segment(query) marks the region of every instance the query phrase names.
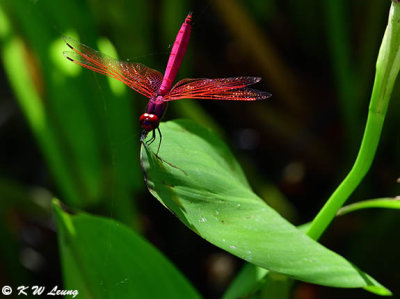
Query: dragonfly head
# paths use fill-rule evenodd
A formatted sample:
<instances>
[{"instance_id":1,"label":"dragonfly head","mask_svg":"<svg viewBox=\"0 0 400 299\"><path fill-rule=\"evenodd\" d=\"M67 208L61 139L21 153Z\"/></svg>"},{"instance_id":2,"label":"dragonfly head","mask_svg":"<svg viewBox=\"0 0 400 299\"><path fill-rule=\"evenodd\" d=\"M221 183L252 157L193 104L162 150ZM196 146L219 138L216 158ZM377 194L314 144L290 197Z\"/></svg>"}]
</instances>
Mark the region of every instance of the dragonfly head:
<instances>
[{"instance_id":1,"label":"dragonfly head","mask_svg":"<svg viewBox=\"0 0 400 299\"><path fill-rule=\"evenodd\" d=\"M147 132L149 132L159 127L159 119L157 115L148 113L145 113L141 115L139 121L143 129Z\"/></svg>"}]
</instances>

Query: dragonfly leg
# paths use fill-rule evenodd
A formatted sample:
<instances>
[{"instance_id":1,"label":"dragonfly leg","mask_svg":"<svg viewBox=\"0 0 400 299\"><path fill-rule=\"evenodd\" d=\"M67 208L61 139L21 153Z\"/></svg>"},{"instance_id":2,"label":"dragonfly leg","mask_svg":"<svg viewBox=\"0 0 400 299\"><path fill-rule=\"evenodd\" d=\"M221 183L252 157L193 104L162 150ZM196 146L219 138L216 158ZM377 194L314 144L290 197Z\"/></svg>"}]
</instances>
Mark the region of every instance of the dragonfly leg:
<instances>
[{"instance_id":1,"label":"dragonfly leg","mask_svg":"<svg viewBox=\"0 0 400 299\"><path fill-rule=\"evenodd\" d=\"M187 172L177 166L165 160L156 154L153 153L157 159L161 161L161 162L166 164L178 170L182 171L185 176L189 175L186 173Z\"/></svg>"},{"instance_id":2,"label":"dragonfly leg","mask_svg":"<svg viewBox=\"0 0 400 299\"><path fill-rule=\"evenodd\" d=\"M161 131L158 127L157 130L160 136L160 141L158 146L157 153L152 152L158 160L172 167L181 171L187 176L187 173L182 169L167 161L162 158L158 155L160 148L162 137ZM149 141L143 143L146 147L150 145L155 139L155 128L153 131L153 135Z\"/></svg>"},{"instance_id":3,"label":"dragonfly leg","mask_svg":"<svg viewBox=\"0 0 400 299\"><path fill-rule=\"evenodd\" d=\"M156 155L158 155L160 148L162 139L162 135L160 130L161 129L157 128L158 134L159 132L160 139Z\"/></svg>"},{"instance_id":4,"label":"dragonfly leg","mask_svg":"<svg viewBox=\"0 0 400 299\"><path fill-rule=\"evenodd\" d=\"M155 130L151 131L153 132L153 134L150 140L146 143L148 146L152 144L155 140L156 139Z\"/></svg>"}]
</instances>

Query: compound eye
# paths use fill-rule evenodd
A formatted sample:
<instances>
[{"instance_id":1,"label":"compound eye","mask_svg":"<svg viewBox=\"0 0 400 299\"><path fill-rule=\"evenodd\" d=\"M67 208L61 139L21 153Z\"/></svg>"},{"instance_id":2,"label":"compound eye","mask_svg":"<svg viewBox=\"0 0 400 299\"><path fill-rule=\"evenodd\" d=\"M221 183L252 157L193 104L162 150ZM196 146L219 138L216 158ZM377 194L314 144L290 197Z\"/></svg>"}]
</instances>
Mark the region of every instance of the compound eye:
<instances>
[{"instance_id":1,"label":"compound eye","mask_svg":"<svg viewBox=\"0 0 400 299\"><path fill-rule=\"evenodd\" d=\"M145 131L151 131L155 129L159 126L159 120L157 116L158 115L153 114L145 113L141 115L139 121L142 127Z\"/></svg>"}]
</instances>

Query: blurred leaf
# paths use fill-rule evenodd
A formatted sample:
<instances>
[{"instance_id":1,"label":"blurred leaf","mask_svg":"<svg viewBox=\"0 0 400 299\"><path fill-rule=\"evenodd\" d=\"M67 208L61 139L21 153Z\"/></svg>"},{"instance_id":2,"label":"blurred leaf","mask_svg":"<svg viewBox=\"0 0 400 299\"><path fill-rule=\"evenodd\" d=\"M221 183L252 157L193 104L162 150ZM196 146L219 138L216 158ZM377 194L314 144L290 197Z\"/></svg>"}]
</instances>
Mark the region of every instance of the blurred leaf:
<instances>
[{"instance_id":1,"label":"blurred leaf","mask_svg":"<svg viewBox=\"0 0 400 299\"><path fill-rule=\"evenodd\" d=\"M10 179L0 176L0 211L5 210L11 208L15 208L22 211L26 214L38 217L44 218L50 215L51 208L50 205L50 201L51 197L50 193L46 190L39 188L31 190L22 185L17 182Z\"/></svg>"},{"instance_id":2,"label":"blurred leaf","mask_svg":"<svg viewBox=\"0 0 400 299\"><path fill-rule=\"evenodd\" d=\"M118 219L129 225L137 219L133 219L133 214L132 196L133 192L143 185L142 174L140 170L138 158L139 152L139 141L135 132L139 132L138 123L133 113L132 100L127 97L128 88L120 81L107 77L110 88L114 97L103 97L103 103L106 114L105 118L105 122L108 132L108 143L110 148L112 163L112 196L117 202L113 209L118 214L117 219ZM98 41L100 51L106 53L112 57L118 58L116 50L108 39L103 38ZM138 222L134 226L138 227Z\"/></svg>"},{"instance_id":3,"label":"blurred leaf","mask_svg":"<svg viewBox=\"0 0 400 299\"><path fill-rule=\"evenodd\" d=\"M283 218L252 192L240 167L225 144L210 131L186 120L180 120L161 124L160 128L163 134L163 141L159 155L163 161L156 157L147 146L142 147L141 156L149 191L164 205L170 209L182 222L209 242L247 261L275 272L287 275L299 280L328 286L352 288L363 287L379 294L391 294L372 278L359 270L345 259L314 241ZM154 141L152 148L156 149L158 144Z\"/></svg>"},{"instance_id":4,"label":"blurred leaf","mask_svg":"<svg viewBox=\"0 0 400 299\"><path fill-rule=\"evenodd\" d=\"M244 296L248 296L260 288L264 284L266 280L266 275L270 272L267 270L250 263L246 263L243 267L239 273L231 283L228 288L225 292L223 296L224 299L244 297Z\"/></svg>"},{"instance_id":5,"label":"blurred leaf","mask_svg":"<svg viewBox=\"0 0 400 299\"><path fill-rule=\"evenodd\" d=\"M61 31L76 36L88 36L85 44L97 39L91 14L86 4L75 1L62 0L58 5L63 8L54 20L52 14L43 13L57 8L53 1L45 0L36 3L25 1L17 1L5 2L5 17L13 16L10 21L6 18L2 20L6 30L0 30L2 53L6 72L23 112L37 140L54 180L67 203L74 207L95 207L105 210L112 209L115 217L130 225L135 222L135 212L132 202L132 195L143 187L142 176L137 157L139 153L137 122L129 95L121 86L116 88L118 82L107 84L106 78L91 73L65 59L62 52L68 48L61 39ZM104 39L99 42L107 51L114 52L111 43ZM57 32L45 23L55 21L59 27ZM67 15L83 18L68 21ZM18 32L21 36L13 34L13 27L19 28ZM77 29L70 29L75 24ZM75 21L82 25L77 27ZM28 66L21 68L21 64Z\"/></svg>"},{"instance_id":6,"label":"blurred leaf","mask_svg":"<svg viewBox=\"0 0 400 299\"><path fill-rule=\"evenodd\" d=\"M101 128L99 118L96 114L100 110L90 103L92 96L86 80L79 80L83 87L71 83L71 72L61 66L62 51L60 47L59 36L54 36L53 28L46 24L53 15L42 13L48 9L51 1L42 1L35 3L27 1L9 1L4 3L7 14L12 16L13 27L19 28L20 36L9 31L9 36L4 38L3 59L6 63L7 74L20 105L37 140L57 184L68 203L74 206L82 206L99 202L100 194L105 193L100 190L102 181L101 164L101 150L99 134L96 134L96 128ZM61 15L68 14L70 6L66 4L61 11ZM21 68L21 64L28 67ZM55 54L58 50L58 59Z\"/></svg>"},{"instance_id":7,"label":"blurred leaf","mask_svg":"<svg viewBox=\"0 0 400 299\"><path fill-rule=\"evenodd\" d=\"M351 51L354 47L352 44L350 33L351 33L350 27L349 6L347 0L329 0L324 2L326 26L327 32L326 36L330 46L331 62L338 92L338 98L344 123L346 127L346 144L352 152L356 149L357 142L360 136L360 107L362 103L359 96L358 79L355 75L355 69L354 60L351 56Z\"/></svg>"},{"instance_id":8,"label":"blurred leaf","mask_svg":"<svg viewBox=\"0 0 400 299\"><path fill-rule=\"evenodd\" d=\"M1 267L0 284L14 282L21 284L25 283L27 280L27 271L21 264L21 255L20 240L18 237L14 227L13 227L15 219L11 219L15 217L10 209L6 208L0 206L0 231L1 247L0 253Z\"/></svg>"},{"instance_id":9,"label":"blurred leaf","mask_svg":"<svg viewBox=\"0 0 400 299\"><path fill-rule=\"evenodd\" d=\"M261 71L263 76L275 95L279 94L280 102L284 105L286 110L300 118L305 118L310 111L306 109L302 100L304 97L301 89L291 67L284 60L281 53L276 47L272 37L268 36L249 15L241 1L233 0L220 0L212 2L225 25L246 50L246 54Z\"/></svg>"},{"instance_id":10,"label":"blurred leaf","mask_svg":"<svg viewBox=\"0 0 400 299\"><path fill-rule=\"evenodd\" d=\"M53 206L57 222L65 288L79 291L80 297L85 298L197 298L201 297L174 266L152 246L135 233L123 225L115 221L86 214L69 215L62 210L59 202L55 199Z\"/></svg>"},{"instance_id":11,"label":"blurred leaf","mask_svg":"<svg viewBox=\"0 0 400 299\"><path fill-rule=\"evenodd\" d=\"M278 298L283 299L288 298L292 298L291 294L292 286L294 282L293 279L289 278L289 277L274 273L268 273L265 283L261 291L261 298Z\"/></svg>"},{"instance_id":12,"label":"blurred leaf","mask_svg":"<svg viewBox=\"0 0 400 299\"><path fill-rule=\"evenodd\" d=\"M14 34L10 26L6 25L11 31L3 31L0 37L1 41L1 57L4 64L5 71L21 108L36 138L48 164L59 184L59 187L68 199L70 203L77 204L78 192L76 185L69 166L63 158L63 154L57 139L54 126L50 125L50 121L47 116L45 104L31 75L28 68L21 67L21 64L28 65L32 65L33 56L28 54L26 46L22 40ZM0 6L0 14L3 20L3 23L8 24L8 19Z\"/></svg>"}]
</instances>

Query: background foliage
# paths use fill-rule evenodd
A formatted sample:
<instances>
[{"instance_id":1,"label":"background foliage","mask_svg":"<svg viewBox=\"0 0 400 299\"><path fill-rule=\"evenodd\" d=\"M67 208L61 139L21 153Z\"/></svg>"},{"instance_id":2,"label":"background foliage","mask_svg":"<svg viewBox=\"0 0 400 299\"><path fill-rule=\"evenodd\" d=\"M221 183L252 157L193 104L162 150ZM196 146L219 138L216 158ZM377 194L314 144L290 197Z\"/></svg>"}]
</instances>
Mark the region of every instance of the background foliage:
<instances>
[{"instance_id":1,"label":"background foliage","mask_svg":"<svg viewBox=\"0 0 400 299\"><path fill-rule=\"evenodd\" d=\"M374 65L386 22L390 1L369 0L285 1L187 1L175 0L153 1L52 1L0 0L1 87L0 92L0 284L61 285L60 261L50 203L52 196L57 196L68 206L115 219L132 227L162 251L204 296L219 296L241 265L241 261L205 242L189 231L147 193L139 165L139 130L137 119L147 103L143 97L101 76L79 68L65 60L61 52L66 49L61 39L62 34L78 38L84 43L109 55L132 59L163 71L177 30L189 10L194 12L194 23L189 48L178 77L221 77L241 75L260 75L264 80L258 87L274 94L269 102L233 103L182 100L170 105L166 118L185 117L212 128L225 138L239 159L254 190L281 214L295 224L310 221L350 167L360 142L374 75ZM400 221L396 211L370 210L339 217L321 241L325 245L361 266L395 293L399 293L398 254L400 247L396 231ZM397 195L400 143L398 136L399 88L395 88L377 157L363 184L351 197L351 201ZM301 298L336 296L343 294L365 298L370 294L357 290L334 290L298 282L294 287L295 295Z\"/></svg>"}]
</instances>

